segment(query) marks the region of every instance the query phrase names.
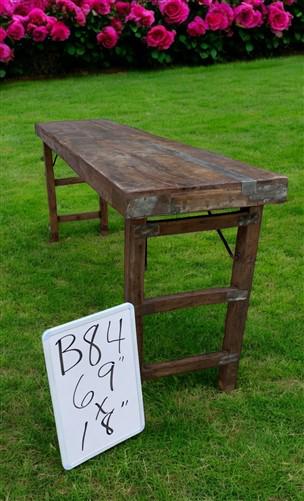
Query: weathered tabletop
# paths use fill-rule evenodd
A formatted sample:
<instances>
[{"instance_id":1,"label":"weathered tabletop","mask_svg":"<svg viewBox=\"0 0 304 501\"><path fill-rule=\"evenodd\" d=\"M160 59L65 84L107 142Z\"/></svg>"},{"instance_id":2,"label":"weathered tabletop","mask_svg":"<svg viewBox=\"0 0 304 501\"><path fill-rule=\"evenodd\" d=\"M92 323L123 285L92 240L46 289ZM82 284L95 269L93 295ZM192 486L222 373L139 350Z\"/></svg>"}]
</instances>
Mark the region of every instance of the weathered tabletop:
<instances>
[{"instance_id":1,"label":"weathered tabletop","mask_svg":"<svg viewBox=\"0 0 304 501\"><path fill-rule=\"evenodd\" d=\"M105 120L92 120L88 121L63 121L36 124L36 133L47 145L61 157L91 186L108 202L126 218L140 218L154 215L184 213L214 209L262 205L268 203L285 202L287 195L287 177L252 167L240 162L213 153L159 137L139 130Z\"/></svg>"}]
</instances>

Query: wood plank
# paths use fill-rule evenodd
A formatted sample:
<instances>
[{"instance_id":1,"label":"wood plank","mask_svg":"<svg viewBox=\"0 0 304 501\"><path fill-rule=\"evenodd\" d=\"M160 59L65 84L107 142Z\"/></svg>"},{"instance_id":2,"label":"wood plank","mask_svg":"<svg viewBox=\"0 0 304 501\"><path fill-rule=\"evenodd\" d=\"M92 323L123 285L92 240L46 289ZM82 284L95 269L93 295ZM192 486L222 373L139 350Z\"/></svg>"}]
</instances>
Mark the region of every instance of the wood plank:
<instances>
[{"instance_id":1,"label":"wood plank","mask_svg":"<svg viewBox=\"0 0 304 501\"><path fill-rule=\"evenodd\" d=\"M225 351L241 354L241 350L251 290L259 237L262 218L263 207L257 208L253 207L248 210L252 213L258 210L258 219L256 223L248 226L239 227L237 236L235 256L233 266L231 282L231 287L234 287L248 290L248 295L246 301L229 303L225 323L225 334L222 349ZM219 386L222 391L230 391L235 388L237 380L238 362L234 362L220 369L219 374Z\"/></svg>"},{"instance_id":2,"label":"wood plank","mask_svg":"<svg viewBox=\"0 0 304 501\"><path fill-rule=\"evenodd\" d=\"M178 219L154 220L148 222L137 230L137 235L140 231L143 236L150 237L162 236L185 233L213 230L238 226L242 226L253 223L257 219L257 214L251 214L247 211L238 211L236 212L198 216L187 217Z\"/></svg>"},{"instance_id":3,"label":"wood plank","mask_svg":"<svg viewBox=\"0 0 304 501\"><path fill-rule=\"evenodd\" d=\"M229 353L223 351L206 354L202 354L172 361L168 361L150 364L144 364L142 371L143 379L152 379L165 376L210 368L223 366L237 360L238 358L238 354Z\"/></svg>"},{"instance_id":4,"label":"wood plank","mask_svg":"<svg viewBox=\"0 0 304 501\"><path fill-rule=\"evenodd\" d=\"M101 216L100 221L100 231L102 235L107 235L108 233L108 205L106 201L100 197L99 196L100 212Z\"/></svg>"},{"instance_id":5,"label":"wood plank","mask_svg":"<svg viewBox=\"0 0 304 501\"><path fill-rule=\"evenodd\" d=\"M125 276L125 289L124 293L125 301L132 303L134 305L136 325L139 360L140 362L140 367L142 367L143 357L143 323L142 306L144 299L144 281L146 242L145 238L135 238L135 228L142 224L145 224L145 219L137 221L129 220L125 220L125 264L124 268Z\"/></svg>"},{"instance_id":6,"label":"wood plank","mask_svg":"<svg viewBox=\"0 0 304 501\"><path fill-rule=\"evenodd\" d=\"M242 290L231 287L229 288L211 288L199 291L184 292L171 295L150 298L146 298L143 302L142 309L142 314L150 314L160 312L172 311L177 309L212 304L217 304L235 301L245 301L248 295L246 290Z\"/></svg>"},{"instance_id":7,"label":"wood plank","mask_svg":"<svg viewBox=\"0 0 304 501\"><path fill-rule=\"evenodd\" d=\"M55 184L56 186L60 186L76 184L85 183L85 180L79 177L68 177L64 178L56 178L55 180Z\"/></svg>"},{"instance_id":8,"label":"wood plank","mask_svg":"<svg viewBox=\"0 0 304 501\"><path fill-rule=\"evenodd\" d=\"M225 207L241 207L286 201L287 185L287 177L257 169L237 161L187 145L152 135L148 133L103 120L83 121L53 122L35 125L37 134L78 173L78 175L97 191L103 199L128 218L140 218L159 214L171 214L193 212Z\"/></svg>"},{"instance_id":9,"label":"wood plank","mask_svg":"<svg viewBox=\"0 0 304 501\"><path fill-rule=\"evenodd\" d=\"M62 215L58 216L58 222L62 223L75 221L86 220L95 219L100 218L101 214L100 215L100 211L95 211L91 212L87 212L74 214Z\"/></svg>"},{"instance_id":10,"label":"wood plank","mask_svg":"<svg viewBox=\"0 0 304 501\"><path fill-rule=\"evenodd\" d=\"M45 142L43 145L45 168L45 172L47 192L48 200L49 216L51 235L50 242L56 242L59 238L59 232L57 212L57 205L55 185L54 169L53 164L52 151Z\"/></svg>"},{"instance_id":11,"label":"wood plank","mask_svg":"<svg viewBox=\"0 0 304 501\"><path fill-rule=\"evenodd\" d=\"M280 203L286 201L287 197L287 183L277 180L276 182L266 183L257 183L256 188L252 193L244 193L241 188L240 184L236 185L227 183L212 189L212 187L204 189L198 186L191 190L169 191L156 194L152 192L126 195L126 199L124 211L125 217L130 218L139 218L144 216L183 214L192 213L225 208L243 208L243 207L264 205L268 203Z\"/></svg>"}]
</instances>

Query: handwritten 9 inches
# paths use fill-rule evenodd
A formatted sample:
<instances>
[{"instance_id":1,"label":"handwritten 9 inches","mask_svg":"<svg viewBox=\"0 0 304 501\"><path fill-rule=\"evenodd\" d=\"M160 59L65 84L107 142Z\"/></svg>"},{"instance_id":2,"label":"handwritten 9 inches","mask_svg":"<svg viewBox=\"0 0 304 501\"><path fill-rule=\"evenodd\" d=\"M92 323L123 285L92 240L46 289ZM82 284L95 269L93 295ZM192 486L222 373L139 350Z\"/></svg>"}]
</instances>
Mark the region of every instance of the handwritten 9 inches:
<instances>
[{"instance_id":1,"label":"handwritten 9 inches","mask_svg":"<svg viewBox=\"0 0 304 501\"><path fill-rule=\"evenodd\" d=\"M64 469L70 469L113 446L142 431L144 427L144 417L133 306L128 303L121 305L46 331L43 335L43 345L62 461Z\"/></svg>"}]
</instances>

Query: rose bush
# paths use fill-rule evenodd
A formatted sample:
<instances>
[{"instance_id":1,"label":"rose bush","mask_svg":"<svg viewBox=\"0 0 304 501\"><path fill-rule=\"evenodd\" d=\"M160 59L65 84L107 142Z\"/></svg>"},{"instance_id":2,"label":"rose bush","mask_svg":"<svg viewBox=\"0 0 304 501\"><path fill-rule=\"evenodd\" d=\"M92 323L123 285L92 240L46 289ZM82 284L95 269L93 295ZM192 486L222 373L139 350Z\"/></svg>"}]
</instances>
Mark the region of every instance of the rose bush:
<instances>
[{"instance_id":1,"label":"rose bush","mask_svg":"<svg viewBox=\"0 0 304 501\"><path fill-rule=\"evenodd\" d=\"M115 0L0 0L0 76L40 73L55 73L76 67L103 67L129 65L169 64L173 63L194 64L239 58L271 55L287 50L302 50L304 45L304 0L133 0L129 1Z\"/></svg>"}]
</instances>

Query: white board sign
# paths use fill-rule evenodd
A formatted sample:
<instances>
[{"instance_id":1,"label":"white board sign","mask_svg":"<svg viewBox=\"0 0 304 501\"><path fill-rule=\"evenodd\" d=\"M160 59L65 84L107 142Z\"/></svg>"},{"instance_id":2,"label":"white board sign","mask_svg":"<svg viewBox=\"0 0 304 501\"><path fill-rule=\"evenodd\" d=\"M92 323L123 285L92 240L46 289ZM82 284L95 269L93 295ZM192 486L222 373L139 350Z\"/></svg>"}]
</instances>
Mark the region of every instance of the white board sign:
<instances>
[{"instance_id":1,"label":"white board sign","mask_svg":"<svg viewBox=\"0 0 304 501\"><path fill-rule=\"evenodd\" d=\"M45 358L54 412L62 462L65 469L70 469L140 432L144 429L144 415L137 347L134 310L133 305L127 303L45 331L42 337Z\"/></svg>"}]
</instances>

